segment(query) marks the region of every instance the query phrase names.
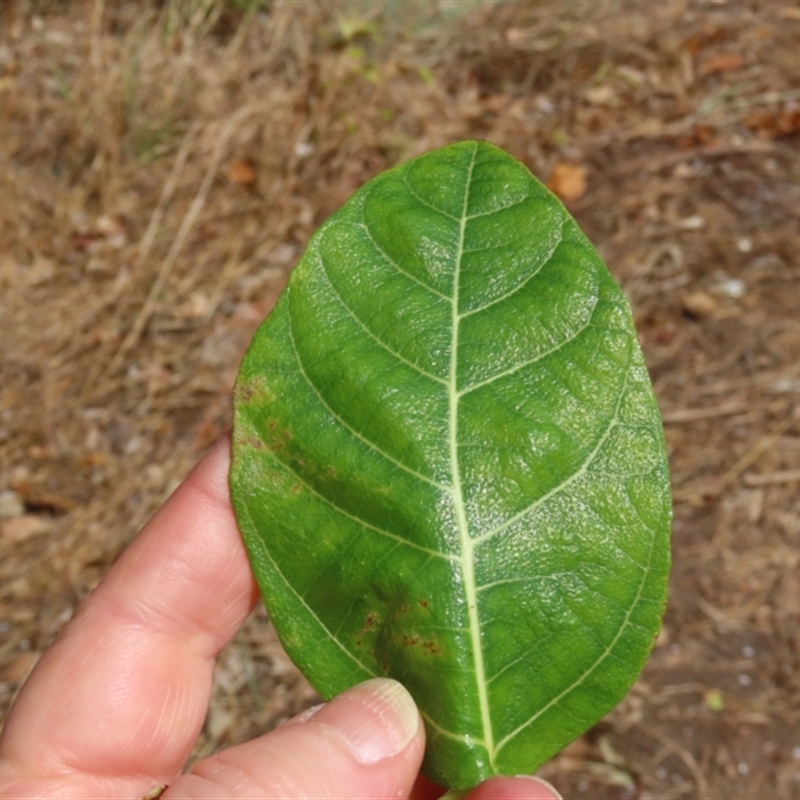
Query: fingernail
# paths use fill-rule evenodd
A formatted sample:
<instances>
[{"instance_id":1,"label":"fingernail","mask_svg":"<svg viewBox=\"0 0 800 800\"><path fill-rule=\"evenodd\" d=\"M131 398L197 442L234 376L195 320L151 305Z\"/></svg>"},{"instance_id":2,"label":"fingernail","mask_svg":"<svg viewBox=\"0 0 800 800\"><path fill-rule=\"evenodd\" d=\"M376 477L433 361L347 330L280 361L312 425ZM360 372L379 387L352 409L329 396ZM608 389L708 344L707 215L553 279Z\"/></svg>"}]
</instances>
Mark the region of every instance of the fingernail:
<instances>
[{"instance_id":1,"label":"fingernail","mask_svg":"<svg viewBox=\"0 0 800 800\"><path fill-rule=\"evenodd\" d=\"M419 723L419 713L413 700L405 688L396 681L383 678L377 678L366 682L351 690L339 699L347 699L349 707L344 715L336 713L336 702L330 704L317 715L316 719L325 723L334 727L347 743L359 763L370 764L392 757L406 748L418 731ZM354 709L351 703L358 702L358 707Z\"/></svg>"},{"instance_id":2,"label":"fingernail","mask_svg":"<svg viewBox=\"0 0 800 800\"><path fill-rule=\"evenodd\" d=\"M553 800L563 800L562 796L549 782L536 776L526 775L519 775L514 777L527 780L537 784L551 794Z\"/></svg>"}]
</instances>

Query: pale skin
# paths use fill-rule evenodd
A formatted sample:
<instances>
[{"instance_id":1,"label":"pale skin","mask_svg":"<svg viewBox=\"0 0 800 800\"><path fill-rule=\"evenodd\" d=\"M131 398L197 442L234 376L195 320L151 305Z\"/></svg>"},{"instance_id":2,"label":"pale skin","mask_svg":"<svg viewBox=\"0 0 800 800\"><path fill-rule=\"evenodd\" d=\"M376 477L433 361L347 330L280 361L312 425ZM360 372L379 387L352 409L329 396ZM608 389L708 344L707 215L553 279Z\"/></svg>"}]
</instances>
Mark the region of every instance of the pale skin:
<instances>
[{"instance_id":1,"label":"pale skin","mask_svg":"<svg viewBox=\"0 0 800 800\"><path fill-rule=\"evenodd\" d=\"M0 738L0 798L143 798L164 788L162 798L395 798L435 798L443 792L418 775L424 748L424 729L414 703L401 685L383 678L367 682L256 739L205 759L187 773L183 770L207 713L215 658L223 646L231 640L258 600L258 593L232 513L227 484L229 445L222 441L209 452L82 604L55 644L42 657L16 701ZM470 791L468 800L553 800L559 796L552 788L534 778L495 778Z\"/></svg>"}]
</instances>

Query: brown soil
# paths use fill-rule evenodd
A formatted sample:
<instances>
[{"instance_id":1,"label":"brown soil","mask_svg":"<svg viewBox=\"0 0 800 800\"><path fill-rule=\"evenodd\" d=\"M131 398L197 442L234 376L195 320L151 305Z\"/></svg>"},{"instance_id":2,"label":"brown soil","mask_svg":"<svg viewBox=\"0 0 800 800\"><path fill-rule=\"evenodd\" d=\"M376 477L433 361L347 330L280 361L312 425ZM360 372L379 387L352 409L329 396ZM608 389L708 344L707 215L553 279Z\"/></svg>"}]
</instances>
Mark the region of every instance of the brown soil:
<instances>
[{"instance_id":1,"label":"brown soil","mask_svg":"<svg viewBox=\"0 0 800 800\"><path fill-rule=\"evenodd\" d=\"M35 660L137 530L230 420L230 392L239 360L255 327L269 310L313 228L369 177L399 161L460 138L483 137L511 151L560 193L624 287L632 303L665 421L675 481L674 572L665 626L643 677L617 710L540 771L570 797L649 798L800 798L800 240L800 6L795 2L453 2L256 2L248 13L238 3L6 1L0 8L0 710L0 720ZM251 737L310 704L314 694L287 660L260 611L220 658L212 708L195 757Z\"/></svg>"}]
</instances>

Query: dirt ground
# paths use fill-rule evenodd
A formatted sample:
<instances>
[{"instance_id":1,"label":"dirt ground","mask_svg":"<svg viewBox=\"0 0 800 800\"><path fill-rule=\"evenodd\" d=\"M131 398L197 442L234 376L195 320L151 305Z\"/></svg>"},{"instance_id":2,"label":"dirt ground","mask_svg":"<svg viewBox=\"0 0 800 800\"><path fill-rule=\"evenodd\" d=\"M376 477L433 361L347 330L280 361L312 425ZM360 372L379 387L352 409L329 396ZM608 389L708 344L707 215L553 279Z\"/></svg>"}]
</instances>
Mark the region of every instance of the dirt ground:
<instances>
[{"instance_id":1,"label":"dirt ground","mask_svg":"<svg viewBox=\"0 0 800 800\"><path fill-rule=\"evenodd\" d=\"M5 0L0 12L0 721L33 664L110 564L210 443L227 432L236 367L258 322L267 314L313 229L367 179L392 164L458 139L483 137L508 150L560 193L631 299L664 418L675 483L674 568L665 626L642 678L614 712L540 771L569 798L800 798L800 21L800 3L768 2L494 2L385 0L373 2L134 2ZM219 660L211 709L195 758L251 737L311 704L315 695L286 658L260 610Z\"/></svg>"}]
</instances>

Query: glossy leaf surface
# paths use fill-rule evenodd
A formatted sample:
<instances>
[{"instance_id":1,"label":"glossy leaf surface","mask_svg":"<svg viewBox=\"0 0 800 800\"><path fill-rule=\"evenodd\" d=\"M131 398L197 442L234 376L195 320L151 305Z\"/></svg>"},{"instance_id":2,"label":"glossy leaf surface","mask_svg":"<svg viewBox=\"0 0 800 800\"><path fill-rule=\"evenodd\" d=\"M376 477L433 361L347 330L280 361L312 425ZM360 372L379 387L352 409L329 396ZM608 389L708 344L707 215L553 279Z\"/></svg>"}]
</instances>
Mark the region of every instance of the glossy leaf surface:
<instances>
[{"instance_id":1,"label":"glossy leaf surface","mask_svg":"<svg viewBox=\"0 0 800 800\"><path fill-rule=\"evenodd\" d=\"M557 199L509 155L487 143L462 142L425 155L373 179L317 231L274 311L258 331L242 365L236 391L231 487L236 513L269 612L289 654L325 698L373 675L391 675L407 685L425 716L428 740L424 769L431 778L453 789L467 788L492 775L530 772L609 711L633 684L652 646L665 604L671 510L668 469L660 419L626 300L584 235Z\"/></svg>"}]
</instances>

